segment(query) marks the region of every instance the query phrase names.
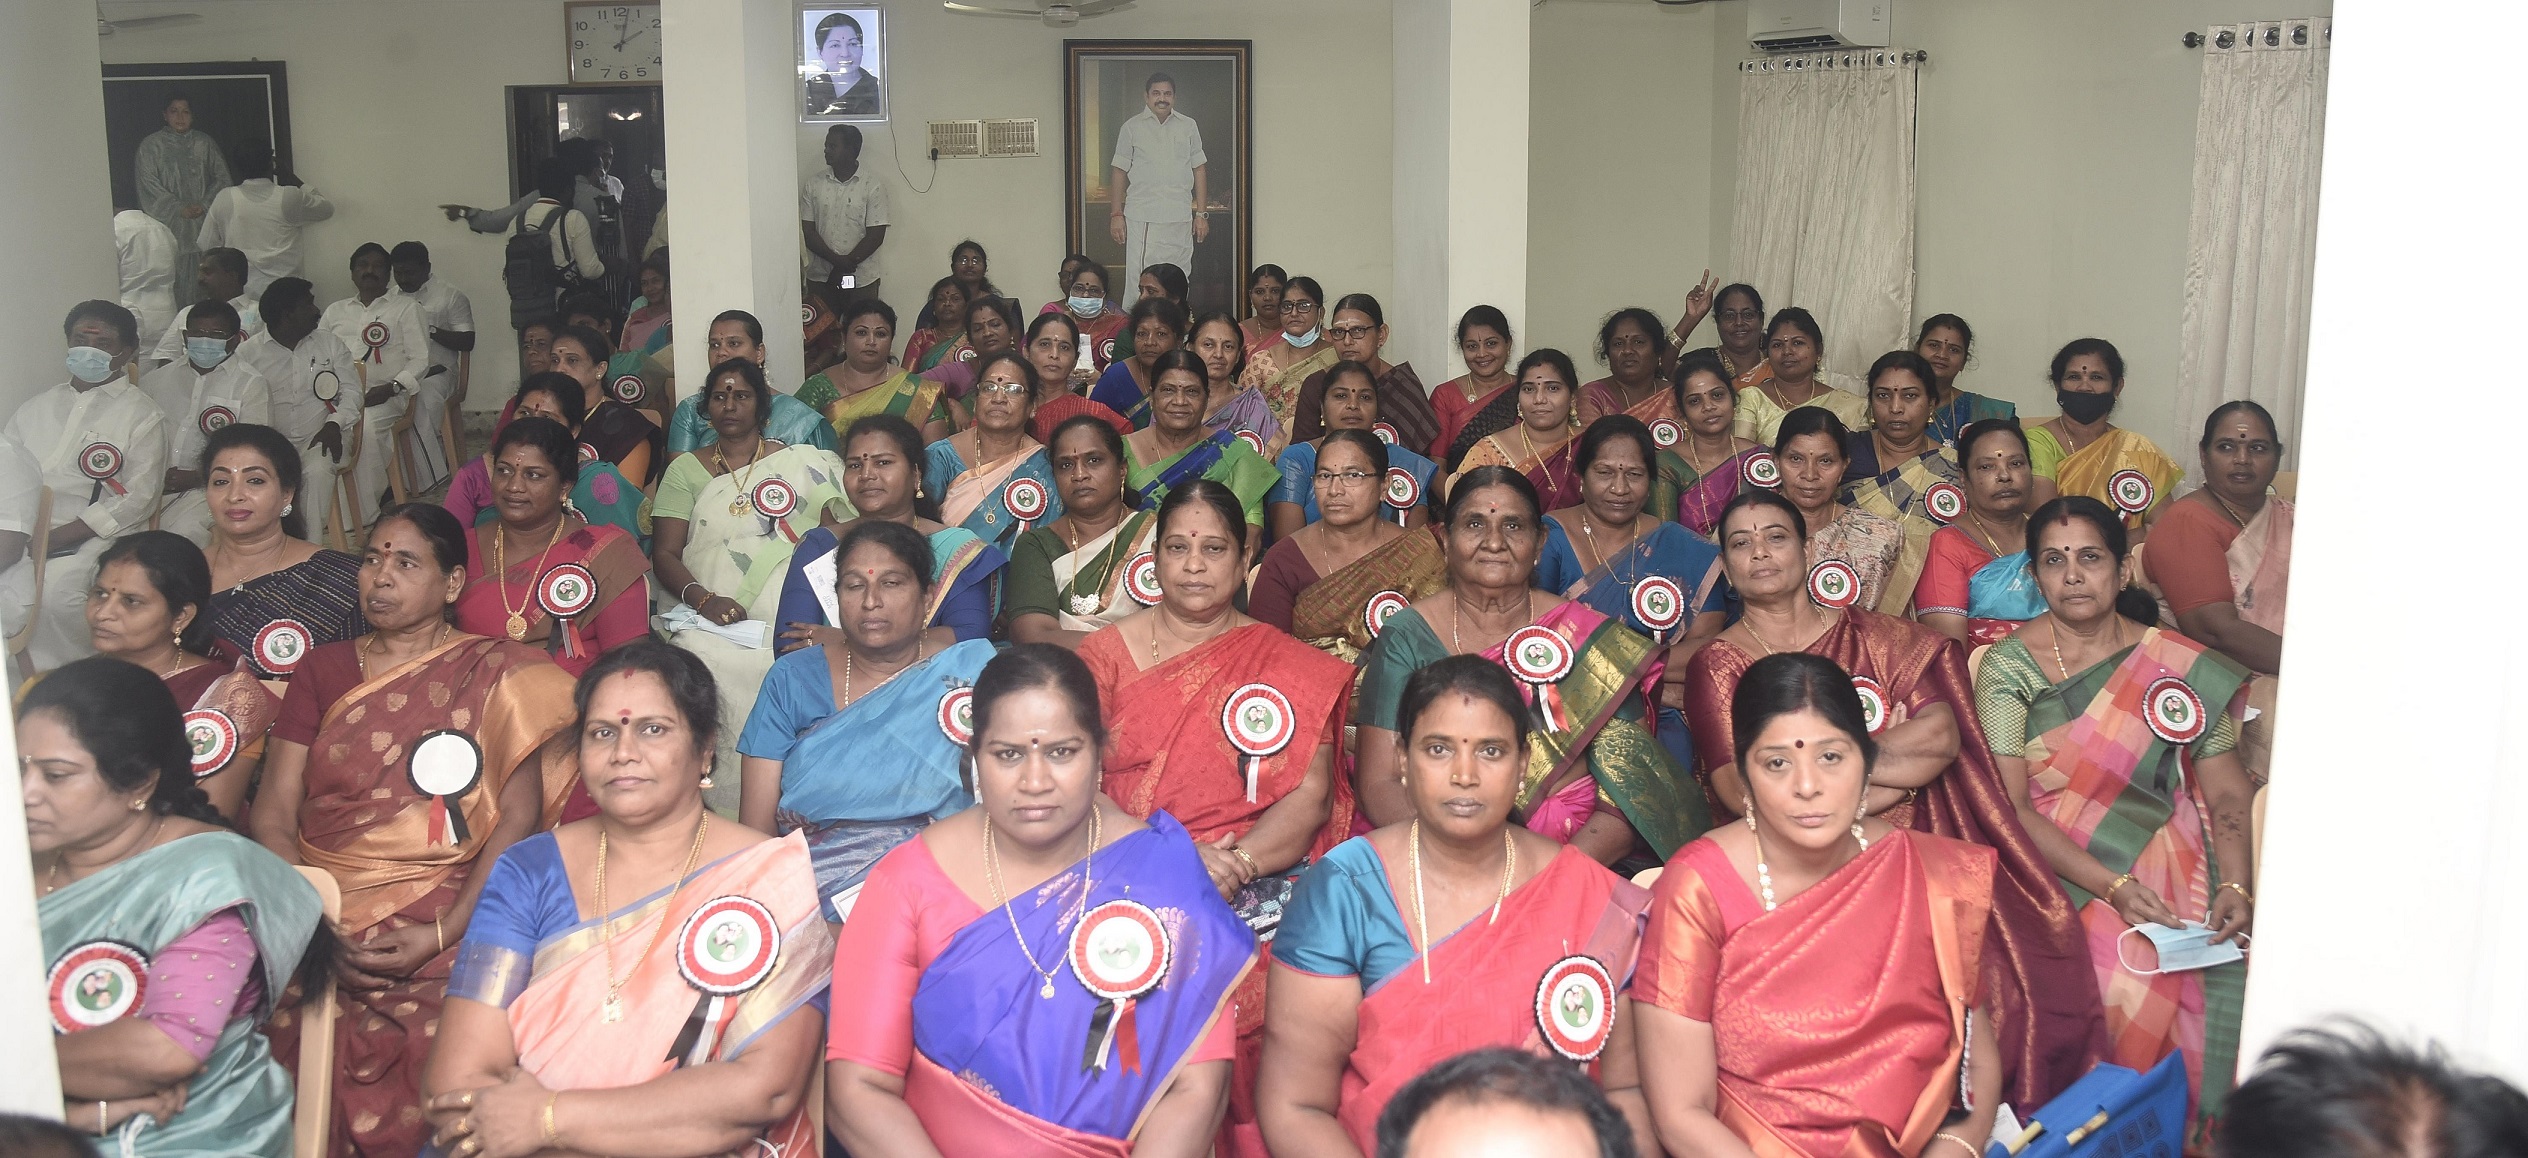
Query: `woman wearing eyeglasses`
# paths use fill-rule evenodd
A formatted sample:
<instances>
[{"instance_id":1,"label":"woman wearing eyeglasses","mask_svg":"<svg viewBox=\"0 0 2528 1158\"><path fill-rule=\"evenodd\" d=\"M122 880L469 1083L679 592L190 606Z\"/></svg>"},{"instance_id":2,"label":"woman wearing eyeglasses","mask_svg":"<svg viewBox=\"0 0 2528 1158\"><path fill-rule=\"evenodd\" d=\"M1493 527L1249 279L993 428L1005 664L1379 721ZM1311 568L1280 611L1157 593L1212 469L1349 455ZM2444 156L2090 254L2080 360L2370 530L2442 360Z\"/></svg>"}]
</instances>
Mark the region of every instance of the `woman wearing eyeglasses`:
<instances>
[{"instance_id":1,"label":"woman wearing eyeglasses","mask_svg":"<svg viewBox=\"0 0 2528 1158\"><path fill-rule=\"evenodd\" d=\"M1384 422L1384 400L1369 366L1344 360L1322 375L1324 430L1312 441L1295 443L1281 453L1277 464L1282 478L1267 495L1267 512L1276 540L1287 537L1320 517L1315 485L1326 431L1354 429L1385 443L1385 462L1373 484L1382 503L1379 515L1408 528L1421 528L1428 522L1426 497L1438 475L1437 465L1401 443L1389 443L1377 430ZM1414 483L1410 489L1385 477L1395 469L1402 469Z\"/></svg>"},{"instance_id":2,"label":"woman wearing eyeglasses","mask_svg":"<svg viewBox=\"0 0 2528 1158\"><path fill-rule=\"evenodd\" d=\"M1386 615L1437 591L1447 583L1447 563L1435 537L1418 527L1403 529L1384 516L1390 508L1382 497L1392 455L1411 453L1385 445L1365 430L1350 428L1327 432L1316 446L1301 444L1285 455L1286 472L1292 456L1305 449L1311 502L1322 517L1286 533L1266 552L1249 599L1248 613L1347 663L1355 663L1377 635ZM1276 503L1285 512L1292 504Z\"/></svg>"},{"instance_id":3,"label":"woman wearing eyeglasses","mask_svg":"<svg viewBox=\"0 0 2528 1158\"><path fill-rule=\"evenodd\" d=\"M1390 364L1380 356L1389 334L1380 303L1371 295L1355 292L1336 301L1326 334L1341 359L1368 366L1375 385L1381 418L1395 431L1395 444L1415 449L1417 454L1428 449L1439 431L1439 421L1429 394L1410 364ZM1311 375L1301 386L1292 439L1313 440L1331 427L1323 415L1324 396L1334 372L1332 368Z\"/></svg>"},{"instance_id":4,"label":"woman wearing eyeglasses","mask_svg":"<svg viewBox=\"0 0 2528 1158\"><path fill-rule=\"evenodd\" d=\"M1288 280L1281 294L1281 331L1277 338L1252 354L1241 383L1261 390L1276 419L1287 429L1294 425L1300 388L1307 377L1330 366L1340 358L1331 343L1322 340L1324 295L1314 279L1299 275Z\"/></svg>"},{"instance_id":5,"label":"woman wearing eyeglasses","mask_svg":"<svg viewBox=\"0 0 2528 1158\"><path fill-rule=\"evenodd\" d=\"M1016 350L1004 350L977 360L978 382L971 400L975 424L948 439L932 442L925 449L925 488L940 499L942 524L962 527L1007 554L1024 528L1057 519L1062 508L1045 448L1027 433L1037 380L1033 366Z\"/></svg>"}]
</instances>

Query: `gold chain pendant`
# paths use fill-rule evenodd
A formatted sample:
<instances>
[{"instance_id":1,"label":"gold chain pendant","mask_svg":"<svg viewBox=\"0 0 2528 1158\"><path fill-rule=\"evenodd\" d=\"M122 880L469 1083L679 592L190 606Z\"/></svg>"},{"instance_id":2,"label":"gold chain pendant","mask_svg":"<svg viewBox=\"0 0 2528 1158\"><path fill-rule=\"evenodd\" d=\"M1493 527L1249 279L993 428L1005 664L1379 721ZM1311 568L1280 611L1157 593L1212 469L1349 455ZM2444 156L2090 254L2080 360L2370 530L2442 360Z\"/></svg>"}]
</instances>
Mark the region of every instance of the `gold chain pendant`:
<instances>
[{"instance_id":1,"label":"gold chain pendant","mask_svg":"<svg viewBox=\"0 0 2528 1158\"><path fill-rule=\"evenodd\" d=\"M523 641L528 629L528 622L521 612L513 612L508 617L506 625L507 634L512 641Z\"/></svg>"}]
</instances>

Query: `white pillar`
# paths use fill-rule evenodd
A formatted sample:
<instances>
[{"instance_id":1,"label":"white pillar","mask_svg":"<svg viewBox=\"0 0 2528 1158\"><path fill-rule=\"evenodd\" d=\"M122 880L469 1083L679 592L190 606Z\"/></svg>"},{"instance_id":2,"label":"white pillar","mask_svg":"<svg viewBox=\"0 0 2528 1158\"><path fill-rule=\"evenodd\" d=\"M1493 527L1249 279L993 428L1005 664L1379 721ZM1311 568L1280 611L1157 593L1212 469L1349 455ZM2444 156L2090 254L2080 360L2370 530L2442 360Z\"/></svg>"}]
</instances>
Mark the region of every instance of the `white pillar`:
<instances>
[{"instance_id":1,"label":"white pillar","mask_svg":"<svg viewBox=\"0 0 2528 1158\"><path fill-rule=\"evenodd\" d=\"M788 0L673 0L664 7L666 156L671 177L673 299L689 320L675 351L680 395L699 393L710 362L703 331L709 317L728 309L747 309L764 323L768 377L777 389L792 390L804 379L797 162L797 67L793 59L797 7Z\"/></svg>"},{"instance_id":2,"label":"white pillar","mask_svg":"<svg viewBox=\"0 0 2528 1158\"><path fill-rule=\"evenodd\" d=\"M1498 306L1523 337L1527 293L1530 0L1394 0L1393 201L1394 294L1386 309L1391 330L1388 360L1415 362L1430 385L1464 373L1453 344L1453 325L1464 310L1479 303Z\"/></svg>"},{"instance_id":3,"label":"white pillar","mask_svg":"<svg viewBox=\"0 0 2528 1158\"><path fill-rule=\"evenodd\" d=\"M2528 299L2515 277L2528 255L2510 178L2516 159L2483 146L2482 127L2528 119L2528 98L2505 69L2453 65L2445 32L2508 11L2486 0L2448 4L2428 22L2381 0L2343 0L2332 66L2289 624L2241 1063L2282 1033L2338 1012L2365 1015L2392 1031L2439 1039L2465 1060L2528 1083L2528 918L2528 680L2521 676L2528 629L2517 613L2521 553L2514 540L2486 532L2517 476L2499 430L2498 401L2451 400L2401 429L2401 442L2427 463L2404 485L2375 486L2386 405L2375 323L2385 287L2428 287L2432 333L2487 336L2514 332ZM2414 157L2435 157L2432 181L2405 179Z\"/></svg>"}]
</instances>

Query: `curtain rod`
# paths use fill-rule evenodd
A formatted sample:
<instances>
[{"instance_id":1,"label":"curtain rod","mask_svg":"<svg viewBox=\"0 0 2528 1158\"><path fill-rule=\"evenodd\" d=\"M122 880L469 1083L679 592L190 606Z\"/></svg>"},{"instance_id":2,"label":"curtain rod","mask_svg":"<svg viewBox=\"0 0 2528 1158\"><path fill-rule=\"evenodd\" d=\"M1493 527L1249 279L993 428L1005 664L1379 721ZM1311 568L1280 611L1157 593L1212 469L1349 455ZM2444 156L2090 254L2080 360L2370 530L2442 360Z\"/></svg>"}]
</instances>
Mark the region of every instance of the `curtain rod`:
<instances>
[{"instance_id":1,"label":"curtain rod","mask_svg":"<svg viewBox=\"0 0 2528 1158\"><path fill-rule=\"evenodd\" d=\"M2262 37L2266 47L2280 47L2283 23L2269 23L2262 28ZM2236 31L2225 28L2209 39L2219 49L2227 50L2236 47ZM2307 23L2291 24L2290 39L2295 46L2306 46L2309 40L2310 28ZM2205 34L2198 31L2187 31L2182 38L2183 46L2190 49L2202 47L2207 41ZM2321 34L2331 43L2331 23ZM2249 34L2251 39L2257 34L2251 30Z\"/></svg>"}]
</instances>

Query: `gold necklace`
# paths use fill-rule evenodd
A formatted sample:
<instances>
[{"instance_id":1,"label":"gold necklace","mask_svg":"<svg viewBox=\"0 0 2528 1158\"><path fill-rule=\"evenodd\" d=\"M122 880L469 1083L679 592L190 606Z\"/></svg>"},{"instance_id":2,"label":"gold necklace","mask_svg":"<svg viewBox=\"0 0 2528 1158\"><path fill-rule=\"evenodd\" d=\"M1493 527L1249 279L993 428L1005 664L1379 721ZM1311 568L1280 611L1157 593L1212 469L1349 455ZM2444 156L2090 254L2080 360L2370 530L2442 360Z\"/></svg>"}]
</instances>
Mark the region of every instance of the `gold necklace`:
<instances>
[{"instance_id":1,"label":"gold necklace","mask_svg":"<svg viewBox=\"0 0 2528 1158\"><path fill-rule=\"evenodd\" d=\"M994 907L1002 909L1008 917L1019 948L1033 971L1041 978L1040 997L1049 1000L1055 995L1054 972L1041 966L1026 943L1014 912L1004 899L991 820L987 811L983 820L987 881ZM1088 852L1085 858L1084 881L1079 904L1083 909L1094 887L1094 855L1102 840L1102 810L1092 795ZM1076 912L1057 921L1057 928L1078 916Z\"/></svg>"},{"instance_id":2,"label":"gold necklace","mask_svg":"<svg viewBox=\"0 0 2528 1158\"><path fill-rule=\"evenodd\" d=\"M1604 566L1607 562L1607 555L1599 549L1594 539L1594 533L1588 512L1584 504L1579 510L1584 537L1588 543L1592 554L1596 556L1597 565ZM1628 527L1625 545L1629 544L1638 538L1641 513L1637 511Z\"/></svg>"},{"instance_id":3,"label":"gold necklace","mask_svg":"<svg viewBox=\"0 0 2528 1158\"><path fill-rule=\"evenodd\" d=\"M362 681L366 682L368 678L368 663L371 646L377 637L377 633L372 632L362 637L355 654ZM422 649L426 652L437 647L444 639L448 631L448 626L444 619L434 631L431 644Z\"/></svg>"},{"instance_id":4,"label":"gold necklace","mask_svg":"<svg viewBox=\"0 0 2528 1158\"><path fill-rule=\"evenodd\" d=\"M1459 641L1462 618L1462 599L1457 597L1452 592L1452 617L1451 654L1465 654ZM1521 624L1533 622L1534 616L1532 605L1534 591L1531 587L1523 597L1523 608ZM1514 632L1518 629L1514 627L1510 630Z\"/></svg>"},{"instance_id":5,"label":"gold necklace","mask_svg":"<svg viewBox=\"0 0 2528 1158\"><path fill-rule=\"evenodd\" d=\"M524 613L534 601L537 580L543 573L544 564L568 523L567 515L559 515L552 535L543 551L539 553L525 593L519 606L512 608L507 598L505 550L508 533L505 524L495 531L495 563L494 574L496 594L507 616L505 627L511 641L523 641L529 626Z\"/></svg>"},{"instance_id":6,"label":"gold necklace","mask_svg":"<svg viewBox=\"0 0 2528 1158\"><path fill-rule=\"evenodd\" d=\"M2058 641L2065 628L2060 618L2049 616L2053 629L2048 638L2063 682L2068 682L2071 677ZM2122 634L2120 616L2117 616L2117 621L2111 623L2110 629L2114 634L2114 647L2110 648L2109 654L2121 649Z\"/></svg>"},{"instance_id":7,"label":"gold necklace","mask_svg":"<svg viewBox=\"0 0 2528 1158\"><path fill-rule=\"evenodd\" d=\"M1520 422L1517 427L1529 458L1535 460L1541 469L1544 457L1537 452L1530 437L1525 422ZM1548 501L1554 506L1559 506L1559 487L1553 478L1552 472L1546 470L1544 474L1546 481L1545 489L1551 497ZM1569 442L1567 434L1563 442L1557 444L1557 449Z\"/></svg>"},{"instance_id":8,"label":"gold necklace","mask_svg":"<svg viewBox=\"0 0 2528 1158\"><path fill-rule=\"evenodd\" d=\"M608 849L607 830L601 822L598 835L595 874L596 905L601 914L600 939L604 955L606 994L601 1006L601 1018L609 1024L623 1021L624 1009L619 989L630 980L630 973L620 980L615 978L612 945L614 914L608 907L606 880ZM698 863L711 817L709 810L704 809L698 822L695 837L684 866L662 907L661 918L633 962L633 971L637 972L639 963L649 955L666 923L666 916L686 879L692 875Z\"/></svg>"},{"instance_id":9,"label":"gold necklace","mask_svg":"<svg viewBox=\"0 0 2528 1158\"><path fill-rule=\"evenodd\" d=\"M763 457L765 438L759 435L754 444L754 450L743 467L744 473L737 475L735 496L730 504L730 514L734 516L743 515L751 501L746 488L752 471ZM732 473L722 451L722 444L715 442L712 447L713 460L721 475L726 476Z\"/></svg>"},{"instance_id":10,"label":"gold necklace","mask_svg":"<svg viewBox=\"0 0 2528 1158\"><path fill-rule=\"evenodd\" d=\"M1160 649L1159 626L1162 615L1154 614L1151 621L1151 659L1154 667L1160 663ZM1189 650L1218 637L1221 632L1217 632L1193 641L1188 646Z\"/></svg>"},{"instance_id":11,"label":"gold necklace","mask_svg":"<svg viewBox=\"0 0 2528 1158\"><path fill-rule=\"evenodd\" d=\"M2221 508L2243 531L2250 520L2218 493L2213 491L2208 486L2203 489L2205 494L2209 495Z\"/></svg>"},{"instance_id":12,"label":"gold necklace","mask_svg":"<svg viewBox=\"0 0 2528 1158\"><path fill-rule=\"evenodd\" d=\"M1419 818L1415 817L1409 830L1409 861L1413 878L1415 914L1423 977L1427 986L1431 981L1430 960L1432 949L1427 927L1422 874L1420 864ZM1515 841L1506 824L1503 829L1504 853L1504 868L1499 892L1491 909L1491 920L1497 921L1500 907L1511 891L1516 865Z\"/></svg>"},{"instance_id":13,"label":"gold necklace","mask_svg":"<svg viewBox=\"0 0 2528 1158\"><path fill-rule=\"evenodd\" d=\"M845 660L841 700L836 709L848 708L855 699L852 691L853 673L853 651L847 644L843 649ZM926 641L918 640L913 660L889 673L872 687L882 687L893 678L920 661L926 646Z\"/></svg>"}]
</instances>

